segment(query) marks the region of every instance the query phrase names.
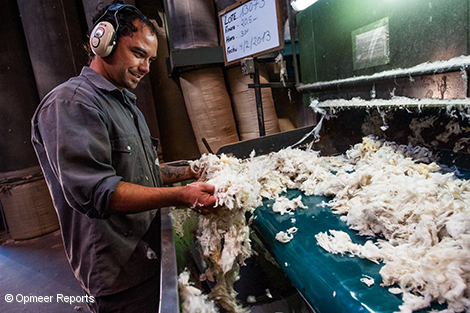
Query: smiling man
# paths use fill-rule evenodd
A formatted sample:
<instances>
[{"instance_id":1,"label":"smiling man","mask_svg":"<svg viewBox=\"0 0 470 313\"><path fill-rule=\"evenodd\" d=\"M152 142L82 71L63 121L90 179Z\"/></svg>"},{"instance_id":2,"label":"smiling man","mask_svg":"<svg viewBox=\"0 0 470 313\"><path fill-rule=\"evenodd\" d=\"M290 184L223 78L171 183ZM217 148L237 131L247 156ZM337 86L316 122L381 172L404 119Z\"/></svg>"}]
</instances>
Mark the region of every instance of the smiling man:
<instances>
[{"instance_id":1,"label":"smiling man","mask_svg":"<svg viewBox=\"0 0 470 313\"><path fill-rule=\"evenodd\" d=\"M160 288L159 256L160 234L158 208L170 206L185 206L192 207L202 214L210 214L216 202L214 186L200 182L181 187L162 187L179 180L197 179L198 175L186 167L171 168L164 165L160 166L156 152L157 140L152 139L144 117L135 104L136 96L127 89L134 89L150 69L150 64L157 56L158 41L154 25L134 6L120 4L114 4L98 12L89 42L92 53L90 65L83 68L81 74L58 86L42 100L32 120L32 141L59 217L65 250L71 266L85 293L90 296L89 308L94 312L158 312Z\"/></svg>"},{"instance_id":2,"label":"smiling man","mask_svg":"<svg viewBox=\"0 0 470 313\"><path fill-rule=\"evenodd\" d=\"M150 64L157 56L158 40L157 42L156 31L151 23L147 24L140 20L134 20L131 25L132 29L130 34L126 36L121 35L119 38L119 48L112 52L112 56L98 57L94 57L91 62L90 67L100 74L119 89L121 91L125 88L134 89L140 81L150 70ZM121 10L130 9L126 5L122 5ZM99 32L98 36L104 37L106 35Z\"/></svg>"}]
</instances>

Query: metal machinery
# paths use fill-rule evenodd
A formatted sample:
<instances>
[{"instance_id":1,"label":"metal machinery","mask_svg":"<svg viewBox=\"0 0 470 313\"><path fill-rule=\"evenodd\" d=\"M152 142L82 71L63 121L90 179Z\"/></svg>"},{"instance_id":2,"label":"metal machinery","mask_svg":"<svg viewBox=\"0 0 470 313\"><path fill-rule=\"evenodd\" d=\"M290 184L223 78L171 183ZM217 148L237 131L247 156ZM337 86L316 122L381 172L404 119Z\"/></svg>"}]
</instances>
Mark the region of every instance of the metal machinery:
<instances>
[{"instance_id":1,"label":"metal machinery","mask_svg":"<svg viewBox=\"0 0 470 313\"><path fill-rule=\"evenodd\" d=\"M320 142L313 148L327 155L342 153L367 134L364 127L374 115L378 118L374 136L402 144L414 143L430 148L442 164L456 167L468 176L470 165L469 152L468 139L468 69L470 60L468 56L469 1L386 1L380 2L365 0L337 0L332 1L319 1L297 15L301 82L297 84L297 90L303 91L305 103L312 103L317 111L330 117L323 125ZM380 286L366 287L357 283L357 277L366 274L380 280L379 272L381 265L326 254L318 248L311 234L331 228L348 231L347 227L330 213L315 206L325 200L320 197L307 197L309 213L294 215L303 230L299 244L288 246L273 241L276 229L285 229L286 220L269 214L265 207L258 210L255 228L295 286L318 312L397 312L401 300ZM430 119L436 122L420 131L421 137L417 142L411 124ZM365 239L351 233L359 243ZM458 130L449 131L453 124ZM294 191L290 196L298 195Z\"/></svg>"},{"instance_id":2,"label":"metal machinery","mask_svg":"<svg viewBox=\"0 0 470 313\"><path fill-rule=\"evenodd\" d=\"M312 147L325 155L342 154L352 145L359 142L366 134L363 126L376 117L374 136L407 145L411 140L432 150L442 164L456 167L466 173L470 171L470 157L468 106L468 71L470 60L467 56L470 45L469 34L470 1L466 0L419 0L409 1L341 0L321 0L295 16L289 11L292 34L297 30L299 50L299 68L295 57L294 62L297 90L304 94L304 104L316 103L315 110L330 117L324 121L320 134L322 139ZM303 240L294 245L284 245L274 240L275 234L287 220L271 215L264 206L256 211L258 217L253 227L258 236L313 311L321 312L396 312L401 300L379 286L368 288L353 279L364 273L378 279L379 265L362 260L340 258L321 251L311 237L312 230L321 231L334 227L348 231L338 218L315 206L325 199L309 196L304 203L313 210L296 216L303 230L299 235ZM310 127L222 147L217 153L231 153L243 159L254 149L260 154L276 151L296 142L313 128ZM410 124L430 118L435 120L432 126L423 129L417 142ZM359 242L365 240L352 233ZM289 190L290 197L298 194ZM313 212L318 217L311 221Z\"/></svg>"}]
</instances>

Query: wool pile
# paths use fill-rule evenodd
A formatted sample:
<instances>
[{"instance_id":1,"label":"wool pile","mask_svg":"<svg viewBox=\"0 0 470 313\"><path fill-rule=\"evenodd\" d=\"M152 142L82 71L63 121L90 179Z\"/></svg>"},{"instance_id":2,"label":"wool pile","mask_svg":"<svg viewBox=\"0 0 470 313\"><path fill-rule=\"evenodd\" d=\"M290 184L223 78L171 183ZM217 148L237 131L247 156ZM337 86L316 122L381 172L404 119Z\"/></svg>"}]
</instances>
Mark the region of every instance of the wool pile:
<instances>
[{"instance_id":1,"label":"wool pile","mask_svg":"<svg viewBox=\"0 0 470 313\"><path fill-rule=\"evenodd\" d=\"M275 199L275 213L284 214L303 207L301 199L283 200L281 194L290 189L299 189L306 195L330 196L334 199L325 204L349 226L363 236L372 237L365 245L354 244L347 234L333 230L328 233L316 234L318 244L331 253L349 254L383 264L381 271L382 287L391 287L390 292L403 294L403 304L400 308L401 312L409 312L428 307L432 302L447 303L446 312L470 312L470 186L467 180L457 178L455 174L445 170L432 161L432 153L424 148L400 145L365 137L362 142L355 145L343 155L335 157L323 157L318 151L288 148L263 156L252 155L244 160L225 155L206 154L191 163L192 170L201 173L201 180L214 185L218 202L221 207L216 213L199 217L197 238L209 267L202 278L216 281L216 286L208 297L229 312L245 312L250 311L239 304L232 284L238 279L239 268L252 253L250 242L250 221L246 221L246 213L252 213L266 199ZM287 243L296 229L280 235L279 239Z\"/></svg>"}]
</instances>

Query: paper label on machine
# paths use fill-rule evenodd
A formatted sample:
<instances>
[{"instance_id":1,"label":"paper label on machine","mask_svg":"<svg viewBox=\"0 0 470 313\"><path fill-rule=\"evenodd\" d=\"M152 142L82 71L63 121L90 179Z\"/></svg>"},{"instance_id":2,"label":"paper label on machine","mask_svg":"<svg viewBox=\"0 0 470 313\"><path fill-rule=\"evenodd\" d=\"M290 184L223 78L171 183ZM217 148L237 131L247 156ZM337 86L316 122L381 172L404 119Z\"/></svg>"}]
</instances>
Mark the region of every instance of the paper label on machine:
<instances>
[{"instance_id":1,"label":"paper label on machine","mask_svg":"<svg viewBox=\"0 0 470 313\"><path fill-rule=\"evenodd\" d=\"M355 30L351 33L352 37L353 65L354 70L362 69L382 65L389 64L390 60L389 26L389 18L385 18Z\"/></svg>"},{"instance_id":2,"label":"paper label on machine","mask_svg":"<svg viewBox=\"0 0 470 313\"><path fill-rule=\"evenodd\" d=\"M388 34L386 26L381 27L356 36L356 63L365 62L385 58L388 56L387 46L387 42Z\"/></svg>"}]
</instances>

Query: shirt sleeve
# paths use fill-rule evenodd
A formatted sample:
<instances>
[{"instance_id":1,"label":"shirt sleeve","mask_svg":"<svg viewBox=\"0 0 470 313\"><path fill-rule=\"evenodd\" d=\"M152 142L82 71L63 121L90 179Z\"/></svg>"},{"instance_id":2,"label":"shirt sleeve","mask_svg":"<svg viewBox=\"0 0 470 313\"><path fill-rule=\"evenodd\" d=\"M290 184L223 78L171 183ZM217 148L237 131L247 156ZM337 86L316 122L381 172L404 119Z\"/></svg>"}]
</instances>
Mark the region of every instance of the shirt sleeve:
<instances>
[{"instance_id":1,"label":"shirt sleeve","mask_svg":"<svg viewBox=\"0 0 470 313\"><path fill-rule=\"evenodd\" d=\"M111 195L122 177L117 176L111 161L111 144L105 120L106 116L95 107L87 104L66 100L55 100L40 110L38 117L38 128L50 166L62 190L63 195L69 206L93 218L109 218L109 208Z\"/></svg>"}]
</instances>

